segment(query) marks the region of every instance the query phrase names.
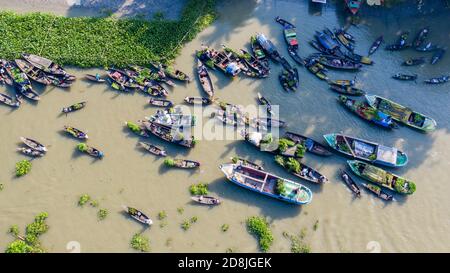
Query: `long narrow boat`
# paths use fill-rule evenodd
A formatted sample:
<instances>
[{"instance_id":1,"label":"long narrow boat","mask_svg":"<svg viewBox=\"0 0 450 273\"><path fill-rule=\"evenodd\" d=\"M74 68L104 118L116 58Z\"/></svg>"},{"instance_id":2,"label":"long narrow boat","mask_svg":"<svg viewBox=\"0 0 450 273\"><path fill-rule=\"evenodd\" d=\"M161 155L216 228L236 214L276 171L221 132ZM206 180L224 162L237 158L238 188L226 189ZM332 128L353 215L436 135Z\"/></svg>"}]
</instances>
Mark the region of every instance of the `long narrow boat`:
<instances>
[{"instance_id":1,"label":"long narrow boat","mask_svg":"<svg viewBox=\"0 0 450 273\"><path fill-rule=\"evenodd\" d=\"M360 189L351 177L346 171L341 170L341 177L344 182L347 186L355 195L355 196L359 197L361 196L361 192Z\"/></svg>"},{"instance_id":2,"label":"long narrow boat","mask_svg":"<svg viewBox=\"0 0 450 273\"><path fill-rule=\"evenodd\" d=\"M142 212L141 211L131 207L125 206L124 205L122 206L126 213L139 222L146 225L152 225L152 220Z\"/></svg>"},{"instance_id":3,"label":"long narrow boat","mask_svg":"<svg viewBox=\"0 0 450 273\"><path fill-rule=\"evenodd\" d=\"M156 69L161 70L165 73L164 74L173 79L186 82L190 82L190 77L185 73L168 65L154 62L150 62L150 64Z\"/></svg>"},{"instance_id":4,"label":"long narrow boat","mask_svg":"<svg viewBox=\"0 0 450 273\"><path fill-rule=\"evenodd\" d=\"M257 58L245 50L241 48L241 55L246 64L255 71L257 72L259 77L263 78L268 77L270 72L266 62L258 60Z\"/></svg>"},{"instance_id":5,"label":"long narrow boat","mask_svg":"<svg viewBox=\"0 0 450 273\"><path fill-rule=\"evenodd\" d=\"M266 54L274 60L274 61L279 62L281 57L280 53L278 51L273 43L263 34L260 34L260 33L256 35L256 39L258 43L262 48Z\"/></svg>"},{"instance_id":6,"label":"long narrow boat","mask_svg":"<svg viewBox=\"0 0 450 273\"><path fill-rule=\"evenodd\" d=\"M325 66L336 69L349 70L357 70L361 68L361 64L359 63L354 62L347 59L334 56L330 55L319 55L317 59L318 59L318 62Z\"/></svg>"},{"instance_id":7,"label":"long narrow boat","mask_svg":"<svg viewBox=\"0 0 450 273\"><path fill-rule=\"evenodd\" d=\"M31 148L19 147L21 148L17 148L17 151L20 152L25 155L32 157L42 157L46 154L40 151L35 150Z\"/></svg>"},{"instance_id":8,"label":"long narrow boat","mask_svg":"<svg viewBox=\"0 0 450 273\"><path fill-rule=\"evenodd\" d=\"M399 167L404 166L408 163L408 158L406 154L396 148L384 146L376 143L341 134L326 134L324 137L329 146L339 152L351 157L390 167Z\"/></svg>"},{"instance_id":9,"label":"long narrow boat","mask_svg":"<svg viewBox=\"0 0 450 273\"><path fill-rule=\"evenodd\" d=\"M209 98L201 97L196 97L192 96L194 97L187 97L183 100L187 103L190 104L210 105L214 101Z\"/></svg>"},{"instance_id":10,"label":"long narrow boat","mask_svg":"<svg viewBox=\"0 0 450 273\"><path fill-rule=\"evenodd\" d=\"M136 65L129 65L129 68L134 71L138 73L142 77L147 80L155 80L159 82L164 83L170 86L175 86L175 84L171 79L167 77L163 71L159 70L155 72L153 71L149 68L143 67Z\"/></svg>"},{"instance_id":11,"label":"long narrow boat","mask_svg":"<svg viewBox=\"0 0 450 273\"><path fill-rule=\"evenodd\" d=\"M448 82L450 80L450 76L439 76L441 77L436 77L425 80L424 82L428 84L440 84Z\"/></svg>"},{"instance_id":12,"label":"long narrow boat","mask_svg":"<svg viewBox=\"0 0 450 273\"><path fill-rule=\"evenodd\" d=\"M154 106L163 107L169 107L173 106L173 103L169 100L162 99L150 98L149 100L149 104Z\"/></svg>"},{"instance_id":13,"label":"long narrow boat","mask_svg":"<svg viewBox=\"0 0 450 273\"><path fill-rule=\"evenodd\" d=\"M366 95L365 97L369 105L380 111L389 115L395 120L399 122L423 131L428 132L432 131L436 129L437 124L435 120L420 113L414 111L406 107L385 98L375 95Z\"/></svg>"},{"instance_id":14,"label":"long narrow boat","mask_svg":"<svg viewBox=\"0 0 450 273\"><path fill-rule=\"evenodd\" d=\"M212 81L205 65L199 60L197 62L197 72L202 88L208 95L208 96L213 97L214 95L214 87Z\"/></svg>"},{"instance_id":15,"label":"long narrow boat","mask_svg":"<svg viewBox=\"0 0 450 273\"><path fill-rule=\"evenodd\" d=\"M384 170L378 167L356 160L349 160L347 162L353 172L357 175L371 182L379 185L393 191L403 194L410 194L414 193L416 189L416 185L411 181L399 176Z\"/></svg>"},{"instance_id":16,"label":"long narrow boat","mask_svg":"<svg viewBox=\"0 0 450 273\"><path fill-rule=\"evenodd\" d=\"M412 44L416 48L421 46L425 41L429 33L429 27L424 27L419 31Z\"/></svg>"},{"instance_id":17,"label":"long narrow boat","mask_svg":"<svg viewBox=\"0 0 450 273\"><path fill-rule=\"evenodd\" d=\"M64 128L63 130L71 135L76 138L81 139L88 139L88 135L82 131L73 127L69 126L64 126Z\"/></svg>"},{"instance_id":18,"label":"long narrow boat","mask_svg":"<svg viewBox=\"0 0 450 273\"><path fill-rule=\"evenodd\" d=\"M356 88L352 86L345 86L334 84L333 83L329 85L332 90L342 94L354 96L361 96L366 94L366 92L360 89Z\"/></svg>"},{"instance_id":19,"label":"long narrow boat","mask_svg":"<svg viewBox=\"0 0 450 273\"><path fill-rule=\"evenodd\" d=\"M395 201L395 198L390 194L382 190L379 186L367 183L362 183L361 185L369 191L374 194L381 199L385 200L386 201Z\"/></svg>"},{"instance_id":20,"label":"long narrow boat","mask_svg":"<svg viewBox=\"0 0 450 273\"><path fill-rule=\"evenodd\" d=\"M180 145L189 148L193 148L196 143L196 139L195 141L194 136L189 137L191 138L186 138L183 133L178 130L174 129L170 127L151 122L142 122L142 123L146 128L146 129L154 135L166 141Z\"/></svg>"},{"instance_id":21,"label":"long narrow boat","mask_svg":"<svg viewBox=\"0 0 450 273\"><path fill-rule=\"evenodd\" d=\"M11 86L13 85L13 81L9 75L8 74L6 70L5 66L7 62L6 60L0 59L0 83L2 84L6 84Z\"/></svg>"},{"instance_id":22,"label":"long narrow boat","mask_svg":"<svg viewBox=\"0 0 450 273\"><path fill-rule=\"evenodd\" d=\"M349 80L345 79L341 80L337 79L339 80L329 80L328 83L331 84L341 86L354 86L355 84L355 80Z\"/></svg>"},{"instance_id":23,"label":"long narrow boat","mask_svg":"<svg viewBox=\"0 0 450 273\"><path fill-rule=\"evenodd\" d=\"M296 27L291 23L277 16L274 20L279 23L283 26L283 32L285 40L287 44L288 50L288 52L291 57L296 63L300 65L304 65L304 60L299 56L298 51L298 46L299 48L296 31Z\"/></svg>"},{"instance_id":24,"label":"long narrow boat","mask_svg":"<svg viewBox=\"0 0 450 273\"><path fill-rule=\"evenodd\" d=\"M46 146L42 144L35 140L28 138L24 137L20 137L20 140L27 146L33 149L34 150L41 152L47 152L47 150Z\"/></svg>"},{"instance_id":25,"label":"long narrow boat","mask_svg":"<svg viewBox=\"0 0 450 273\"><path fill-rule=\"evenodd\" d=\"M259 62L260 62L267 68L269 68L269 64L268 59L263 49L259 44L257 40L256 36L251 36L250 41L251 47L253 54Z\"/></svg>"},{"instance_id":26,"label":"long narrow boat","mask_svg":"<svg viewBox=\"0 0 450 273\"><path fill-rule=\"evenodd\" d=\"M266 109L269 114L273 114L272 107L272 106L268 99L263 96L258 92L258 100L261 105L265 105L266 107Z\"/></svg>"},{"instance_id":27,"label":"long narrow boat","mask_svg":"<svg viewBox=\"0 0 450 273\"><path fill-rule=\"evenodd\" d=\"M100 159L102 159L104 156L103 152L102 152L99 150L84 143L80 143L77 145L77 149L81 152L85 153L93 157Z\"/></svg>"},{"instance_id":28,"label":"long narrow boat","mask_svg":"<svg viewBox=\"0 0 450 273\"><path fill-rule=\"evenodd\" d=\"M200 167L200 162L191 160L181 159L174 158L174 159L169 158L165 160L164 159L164 164L169 167L173 167L185 169L191 169Z\"/></svg>"},{"instance_id":29,"label":"long narrow boat","mask_svg":"<svg viewBox=\"0 0 450 273\"><path fill-rule=\"evenodd\" d=\"M149 116L151 117L146 117L146 119L157 124L164 125L164 126L180 128L183 127L190 127L195 126L196 122L196 117L193 115L180 114L176 113L171 113L167 110L162 111L158 110L155 115Z\"/></svg>"},{"instance_id":30,"label":"long narrow boat","mask_svg":"<svg viewBox=\"0 0 450 273\"><path fill-rule=\"evenodd\" d=\"M2 60L3 64L4 62L4 67L8 75L12 80L14 84L15 89L22 95L27 98L31 100L36 101L40 100L40 98L38 94L33 90L31 83L28 77L25 73L21 72L20 70L14 62L4 61Z\"/></svg>"},{"instance_id":31,"label":"long narrow boat","mask_svg":"<svg viewBox=\"0 0 450 273\"><path fill-rule=\"evenodd\" d=\"M395 74L391 77L398 80L407 81L415 81L419 75L415 74L412 75L408 74L397 73Z\"/></svg>"},{"instance_id":32,"label":"long narrow boat","mask_svg":"<svg viewBox=\"0 0 450 273\"><path fill-rule=\"evenodd\" d=\"M251 132L244 130L241 133L244 138L244 140L258 148L260 151L267 152L277 155L288 156L286 157L302 158L306 149L302 143L297 143L293 141L289 142L291 140L284 138L274 139L271 133Z\"/></svg>"},{"instance_id":33,"label":"long narrow boat","mask_svg":"<svg viewBox=\"0 0 450 273\"><path fill-rule=\"evenodd\" d=\"M381 36L376 39L371 46L368 52L368 55L371 55L375 53L375 52L384 41L384 38L382 34Z\"/></svg>"},{"instance_id":34,"label":"long narrow boat","mask_svg":"<svg viewBox=\"0 0 450 273\"><path fill-rule=\"evenodd\" d=\"M343 95L339 95L339 100L345 107L358 116L363 119L371 122L382 127L391 129L394 128L398 128L397 124L393 121L392 117L372 107L364 102L359 102L355 100L349 98Z\"/></svg>"},{"instance_id":35,"label":"long narrow boat","mask_svg":"<svg viewBox=\"0 0 450 273\"><path fill-rule=\"evenodd\" d=\"M151 80L145 83L146 84L143 88L139 88L141 91L149 95L159 97L166 97L170 94L168 92L158 81L154 80Z\"/></svg>"},{"instance_id":36,"label":"long narrow boat","mask_svg":"<svg viewBox=\"0 0 450 273\"><path fill-rule=\"evenodd\" d=\"M20 106L20 102L16 100L17 101L15 101L9 96L5 94L1 93L0 94L0 102L11 107L18 107Z\"/></svg>"},{"instance_id":37,"label":"long narrow boat","mask_svg":"<svg viewBox=\"0 0 450 273\"><path fill-rule=\"evenodd\" d=\"M323 66L314 59L306 59L305 62L305 66L308 70L309 71L317 77L322 80L327 80L329 79L327 75L324 73L326 70Z\"/></svg>"},{"instance_id":38,"label":"long narrow boat","mask_svg":"<svg viewBox=\"0 0 450 273\"><path fill-rule=\"evenodd\" d=\"M219 199L211 196L201 195L198 195L191 197L192 200L198 203L206 205L218 205L222 202Z\"/></svg>"},{"instance_id":39,"label":"long narrow boat","mask_svg":"<svg viewBox=\"0 0 450 273\"><path fill-rule=\"evenodd\" d=\"M406 60L401 64L404 66L415 66L420 65L425 63L425 58L423 57L419 57L421 58L411 58Z\"/></svg>"},{"instance_id":40,"label":"long narrow boat","mask_svg":"<svg viewBox=\"0 0 450 273\"><path fill-rule=\"evenodd\" d=\"M259 127L260 126L262 126L268 128L282 128L287 126L287 124L286 122L281 120L275 119L268 117L255 117L257 118L249 119L248 118L244 119L244 121L246 124L254 124Z\"/></svg>"},{"instance_id":41,"label":"long narrow boat","mask_svg":"<svg viewBox=\"0 0 450 273\"><path fill-rule=\"evenodd\" d=\"M64 75L68 74L61 66L46 58L32 54L29 54L23 53L22 56L24 59L38 68L47 73L58 75Z\"/></svg>"},{"instance_id":42,"label":"long narrow boat","mask_svg":"<svg viewBox=\"0 0 450 273\"><path fill-rule=\"evenodd\" d=\"M297 143L299 143L306 147L306 151L310 152L317 155L324 156L331 156L332 154L327 148L327 147L320 143L310 138L296 133L290 132L285 132L284 137L293 141Z\"/></svg>"},{"instance_id":43,"label":"long narrow boat","mask_svg":"<svg viewBox=\"0 0 450 273\"><path fill-rule=\"evenodd\" d=\"M409 36L409 32L407 31L401 33L399 38L395 44L388 45L385 49L391 51L402 50L407 48L411 46L411 44L409 44L408 45L407 40Z\"/></svg>"},{"instance_id":44,"label":"long narrow boat","mask_svg":"<svg viewBox=\"0 0 450 273\"><path fill-rule=\"evenodd\" d=\"M446 51L445 49L444 49L441 48L437 49L435 53L433 55L431 59L430 64L434 65L435 64L440 60L442 59Z\"/></svg>"},{"instance_id":45,"label":"long narrow boat","mask_svg":"<svg viewBox=\"0 0 450 273\"><path fill-rule=\"evenodd\" d=\"M139 84L134 80L124 71L117 69L111 68L107 70L107 73L110 79L118 84L127 88L134 89L139 87Z\"/></svg>"},{"instance_id":46,"label":"long narrow boat","mask_svg":"<svg viewBox=\"0 0 450 273\"><path fill-rule=\"evenodd\" d=\"M42 70L41 70L25 60L19 59L15 59L15 63L20 70L24 73L31 79L37 82L42 84L47 85L51 84L51 81Z\"/></svg>"},{"instance_id":47,"label":"long narrow boat","mask_svg":"<svg viewBox=\"0 0 450 273\"><path fill-rule=\"evenodd\" d=\"M275 162L277 163L289 172L298 177L304 180L317 184L323 184L329 180L323 175L316 170L306 165L291 157L275 156Z\"/></svg>"},{"instance_id":48,"label":"long narrow boat","mask_svg":"<svg viewBox=\"0 0 450 273\"><path fill-rule=\"evenodd\" d=\"M233 164L223 164L218 167L225 175L228 180L235 184L258 193L286 202L298 205L304 205L310 203L312 200L312 193L310 189L300 183L289 180L264 171L241 165Z\"/></svg>"},{"instance_id":49,"label":"long narrow boat","mask_svg":"<svg viewBox=\"0 0 450 273\"><path fill-rule=\"evenodd\" d=\"M138 145L147 151L151 153L159 156L163 156L163 157L167 156L166 151L159 147L150 143L144 142L138 142Z\"/></svg>"},{"instance_id":50,"label":"long narrow boat","mask_svg":"<svg viewBox=\"0 0 450 273\"><path fill-rule=\"evenodd\" d=\"M255 169L262 170L264 170L264 168L260 165L256 163L249 161L246 159L235 156L231 158L232 163L237 164L238 164L251 167Z\"/></svg>"},{"instance_id":51,"label":"long narrow boat","mask_svg":"<svg viewBox=\"0 0 450 273\"><path fill-rule=\"evenodd\" d=\"M431 42L427 42L429 43L423 44L421 46L414 48L418 51L423 52L430 52L435 50L439 47Z\"/></svg>"},{"instance_id":52,"label":"long narrow boat","mask_svg":"<svg viewBox=\"0 0 450 273\"><path fill-rule=\"evenodd\" d=\"M85 107L87 103L85 100L84 102L82 102L76 103L68 107L65 107L62 109L62 113L67 113L65 114L72 112L77 111Z\"/></svg>"},{"instance_id":53,"label":"long narrow boat","mask_svg":"<svg viewBox=\"0 0 450 273\"><path fill-rule=\"evenodd\" d=\"M86 74L85 77L87 80L99 83L103 83L107 81L99 76L101 75L96 74L98 75Z\"/></svg>"},{"instance_id":54,"label":"long narrow boat","mask_svg":"<svg viewBox=\"0 0 450 273\"><path fill-rule=\"evenodd\" d=\"M334 32L335 36L340 43L342 45L348 50L352 52L354 51L355 47L354 43L346 38L344 34L342 29L335 29Z\"/></svg>"},{"instance_id":55,"label":"long narrow boat","mask_svg":"<svg viewBox=\"0 0 450 273\"><path fill-rule=\"evenodd\" d=\"M362 2L362 0L345 0L347 7L354 16L359 10L361 6Z\"/></svg>"}]
</instances>

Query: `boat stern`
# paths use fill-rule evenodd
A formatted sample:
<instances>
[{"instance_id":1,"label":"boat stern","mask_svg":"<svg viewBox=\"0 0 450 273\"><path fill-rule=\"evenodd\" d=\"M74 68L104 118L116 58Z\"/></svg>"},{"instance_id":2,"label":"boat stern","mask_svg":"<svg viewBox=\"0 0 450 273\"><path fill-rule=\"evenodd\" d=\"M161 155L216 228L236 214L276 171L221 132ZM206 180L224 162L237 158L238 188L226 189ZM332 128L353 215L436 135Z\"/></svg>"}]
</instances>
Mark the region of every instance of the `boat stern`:
<instances>
[{"instance_id":1,"label":"boat stern","mask_svg":"<svg viewBox=\"0 0 450 273\"><path fill-rule=\"evenodd\" d=\"M425 132L430 132L435 130L437 126L437 122L434 119L430 118L427 117L424 122L423 126L422 127Z\"/></svg>"},{"instance_id":2,"label":"boat stern","mask_svg":"<svg viewBox=\"0 0 450 273\"><path fill-rule=\"evenodd\" d=\"M336 134L332 133L334 134L327 134L323 135L323 136L325 140L329 146L335 148L336 146Z\"/></svg>"},{"instance_id":3,"label":"boat stern","mask_svg":"<svg viewBox=\"0 0 450 273\"><path fill-rule=\"evenodd\" d=\"M219 169L223 172L229 180L232 175L235 164L229 163L225 164L223 164L219 165Z\"/></svg>"},{"instance_id":4,"label":"boat stern","mask_svg":"<svg viewBox=\"0 0 450 273\"><path fill-rule=\"evenodd\" d=\"M347 160L347 164L348 164L350 168L355 174L360 175L360 173L358 169L358 163L360 163L360 161L356 160Z\"/></svg>"},{"instance_id":5,"label":"boat stern","mask_svg":"<svg viewBox=\"0 0 450 273\"><path fill-rule=\"evenodd\" d=\"M365 95L365 98L367 102L370 106L374 107L376 100L377 97L374 95L367 95L369 94Z\"/></svg>"},{"instance_id":6,"label":"boat stern","mask_svg":"<svg viewBox=\"0 0 450 273\"><path fill-rule=\"evenodd\" d=\"M397 154L396 163L396 167L399 167L407 165L408 161L408 157L407 154L406 154L402 152L398 151Z\"/></svg>"}]
</instances>

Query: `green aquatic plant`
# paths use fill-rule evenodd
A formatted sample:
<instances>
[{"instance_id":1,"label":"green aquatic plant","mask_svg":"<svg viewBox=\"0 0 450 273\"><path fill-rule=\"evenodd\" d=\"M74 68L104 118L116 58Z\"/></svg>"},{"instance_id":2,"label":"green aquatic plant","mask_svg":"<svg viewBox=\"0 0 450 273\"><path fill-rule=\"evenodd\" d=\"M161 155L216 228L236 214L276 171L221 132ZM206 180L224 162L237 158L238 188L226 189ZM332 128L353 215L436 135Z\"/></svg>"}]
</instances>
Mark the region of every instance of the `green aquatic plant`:
<instances>
[{"instance_id":1,"label":"green aquatic plant","mask_svg":"<svg viewBox=\"0 0 450 273\"><path fill-rule=\"evenodd\" d=\"M15 240L6 247L5 253L35 253L34 248L26 243L25 241L19 240Z\"/></svg>"},{"instance_id":2,"label":"green aquatic plant","mask_svg":"<svg viewBox=\"0 0 450 273\"><path fill-rule=\"evenodd\" d=\"M22 160L16 163L16 176L19 177L26 175L31 169L32 165L30 161L28 160Z\"/></svg>"},{"instance_id":3,"label":"green aquatic plant","mask_svg":"<svg viewBox=\"0 0 450 273\"><path fill-rule=\"evenodd\" d=\"M193 195L207 195L208 193L208 186L207 184L199 183L200 184L195 184L191 185L189 189L192 196Z\"/></svg>"},{"instance_id":4,"label":"green aquatic plant","mask_svg":"<svg viewBox=\"0 0 450 273\"><path fill-rule=\"evenodd\" d=\"M42 212L35 217L34 221L26 226L25 232L25 236L21 236L19 233L19 229L17 225L11 226L8 232L16 237L16 239L8 245L5 251L7 253L41 253L45 252L40 243L39 238L41 235L48 231L49 227L46 223L46 219L48 218L48 214L46 212Z\"/></svg>"},{"instance_id":5,"label":"green aquatic plant","mask_svg":"<svg viewBox=\"0 0 450 273\"><path fill-rule=\"evenodd\" d=\"M12 234L17 237L19 234L19 229L17 225L14 225L10 227L8 231L8 233Z\"/></svg>"},{"instance_id":6,"label":"green aquatic plant","mask_svg":"<svg viewBox=\"0 0 450 273\"><path fill-rule=\"evenodd\" d=\"M178 209L177 207L177 211L179 214L183 214L184 212L184 208L183 207L179 207Z\"/></svg>"},{"instance_id":7,"label":"green aquatic plant","mask_svg":"<svg viewBox=\"0 0 450 273\"><path fill-rule=\"evenodd\" d=\"M290 140L285 138L281 138L280 140L279 138L278 145L279 145L278 147L279 151L284 152L290 147L294 146L295 144L294 142Z\"/></svg>"},{"instance_id":8,"label":"green aquatic plant","mask_svg":"<svg viewBox=\"0 0 450 273\"><path fill-rule=\"evenodd\" d=\"M319 220L316 220L316 221L313 226L313 230L316 231L318 228L319 224Z\"/></svg>"},{"instance_id":9,"label":"green aquatic plant","mask_svg":"<svg viewBox=\"0 0 450 273\"><path fill-rule=\"evenodd\" d=\"M274 238L267 221L265 218L257 216L252 216L246 220L247 227L249 232L256 236L258 238L259 242L260 249L264 252L267 252L270 248L273 242Z\"/></svg>"},{"instance_id":10,"label":"green aquatic plant","mask_svg":"<svg viewBox=\"0 0 450 273\"><path fill-rule=\"evenodd\" d=\"M291 157L289 158L288 158L286 162L286 166L288 170L288 171L296 173L300 172L301 165L300 164L297 160Z\"/></svg>"},{"instance_id":11,"label":"green aquatic plant","mask_svg":"<svg viewBox=\"0 0 450 273\"><path fill-rule=\"evenodd\" d=\"M304 156L306 151L306 147L305 146L301 144L297 144L296 152L295 153L296 157L301 158L305 157Z\"/></svg>"},{"instance_id":12,"label":"green aquatic plant","mask_svg":"<svg viewBox=\"0 0 450 273\"><path fill-rule=\"evenodd\" d=\"M2 184L0 184L0 192L3 191L4 187L4 185Z\"/></svg>"},{"instance_id":13,"label":"green aquatic plant","mask_svg":"<svg viewBox=\"0 0 450 273\"><path fill-rule=\"evenodd\" d=\"M194 216L190 218L189 222L192 224L192 223L196 223L198 221L198 217L196 216Z\"/></svg>"},{"instance_id":14,"label":"green aquatic plant","mask_svg":"<svg viewBox=\"0 0 450 273\"><path fill-rule=\"evenodd\" d=\"M79 206L83 206L92 199L91 198L88 194L84 194L80 196L78 203Z\"/></svg>"},{"instance_id":15,"label":"green aquatic plant","mask_svg":"<svg viewBox=\"0 0 450 273\"><path fill-rule=\"evenodd\" d=\"M149 252L150 250L150 246L149 239L146 237L138 233L134 235L133 236L130 243L130 244L133 249L143 252Z\"/></svg>"},{"instance_id":16,"label":"green aquatic plant","mask_svg":"<svg viewBox=\"0 0 450 273\"><path fill-rule=\"evenodd\" d=\"M143 131L142 130L139 125L136 124L131 122L126 122L127 127L133 132L137 134L139 134Z\"/></svg>"},{"instance_id":17,"label":"green aquatic plant","mask_svg":"<svg viewBox=\"0 0 450 273\"><path fill-rule=\"evenodd\" d=\"M160 211L158 214L158 219L161 220L165 219L167 217L167 213L163 210L164 211Z\"/></svg>"},{"instance_id":18,"label":"green aquatic plant","mask_svg":"<svg viewBox=\"0 0 450 273\"><path fill-rule=\"evenodd\" d=\"M86 152L88 149L88 148L87 144L83 143L79 143L77 146L77 149L82 152Z\"/></svg>"},{"instance_id":19,"label":"green aquatic plant","mask_svg":"<svg viewBox=\"0 0 450 273\"><path fill-rule=\"evenodd\" d=\"M229 225L227 224L223 224L221 227L222 232L224 232L228 231L229 227Z\"/></svg>"},{"instance_id":20,"label":"green aquatic plant","mask_svg":"<svg viewBox=\"0 0 450 273\"><path fill-rule=\"evenodd\" d=\"M173 159L169 158L168 158L164 160L164 165L169 166L167 167L171 167L175 166L175 161Z\"/></svg>"},{"instance_id":21,"label":"green aquatic plant","mask_svg":"<svg viewBox=\"0 0 450 273\"><path fill-rule=\"evenodd\" d=\"M107 217L108 213L108 210L104 209L100 209L97 214L99 220L103 220Z\"/></svg>"},{"instance_id":22,"label":"green aquatic plant","mask_svg":"<svg viewBox=\"0 0 450 273\"><path fill-rule=\"evenodd\" d=\"M291 253L310 253L311 251L311 246L305 243L303 239L305 238L306 234L306 230L304 229L303 228L298 236L291 235L287 232L283 232L283 236L291 241Z\"/></svg>"},{"instance_id":23,"label":"green aquatic plant","mask_svg":"<svg viewBox=\"0 0 450 273\"><path fill-rule=\"evenodd\" d=\"M286 187L284 181L281 179L277 179L275 190L275 193L279 195L285 195L286 191Z\"/></svg>"},{"instance_id":24,"label":"green aquatic plant","mask_svg":"<svg viewBox=\"0 0 450 273\"><path fill-rule=\"evenodd\" d=\"M91 200L90 205L90 206L94 207L98 207L99 206L99 202L96 200Z\"/></svg>"},{"instance_id":25,"label":"green aquatic plant","mask_svg":"<svg viewBox=\"0 0 450 273\"><path fill-rule=\"evenodd\" d=\"M184 220L181 225L181 228L186 231L191 227L191 222L188 220Z\"/></svg>"}]
</instances>

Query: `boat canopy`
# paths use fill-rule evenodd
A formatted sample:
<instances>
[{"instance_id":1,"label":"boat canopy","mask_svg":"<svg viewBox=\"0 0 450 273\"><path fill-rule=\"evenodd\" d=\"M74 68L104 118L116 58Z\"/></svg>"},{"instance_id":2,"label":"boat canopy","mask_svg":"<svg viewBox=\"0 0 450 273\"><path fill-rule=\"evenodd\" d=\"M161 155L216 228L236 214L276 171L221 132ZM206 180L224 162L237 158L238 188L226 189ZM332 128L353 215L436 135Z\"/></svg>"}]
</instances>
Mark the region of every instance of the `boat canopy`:
<instances>
[{"instance_id":1,"label":"boat canopy","mask_svg":"<svg viewBox=\"0 0 450 273\"><path fill-rule=\"evenodd\" d=\"M397 155L398 151L397 148L388 147L380 145L379 144L377 151L377 161L380 161L389 163L393 165L396 165L397 159Z\"/></svg>"},{"instance_id":2,"label":"boat canopy","mask_svg":"<svg viewBox=\"0 0 450 273\"><path fill-rule=\"evenodd\" d=\"M235 75L239 70L239 69L238 65L234 62L228 64L225 70L226 70L226 72L232 75Z\"/></svg>"},{"instance_id":3,"label":"boat canopy","mask_svg":"<svg viewBox=\"0 0 450 273\"><path fill-rule=\"evenodd\" d=\"M355 139L354 144L355 155L360 156L366 158L375 153L375 146L362 142L356 140Z\"/></svg>"}]
</instances>

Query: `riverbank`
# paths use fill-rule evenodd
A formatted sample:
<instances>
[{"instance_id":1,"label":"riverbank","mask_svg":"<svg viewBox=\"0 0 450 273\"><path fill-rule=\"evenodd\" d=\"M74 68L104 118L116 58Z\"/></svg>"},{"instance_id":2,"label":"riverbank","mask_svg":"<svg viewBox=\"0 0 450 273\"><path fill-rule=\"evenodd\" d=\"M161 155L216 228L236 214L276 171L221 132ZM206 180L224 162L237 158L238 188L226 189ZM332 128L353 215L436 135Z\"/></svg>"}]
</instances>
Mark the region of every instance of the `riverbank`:
<instances>
[{"instance_id":1,"label":"riverbank","mask_svg":"<svg viewBox=\"0 0 450 273\"><path fill-rule=\"evenodd\" d=\"M3 32L3 38L0 42L0 58L11 59L19 57L22 52L37 54L51 59L60 64L82 67L122 66L132 63L146 66L151 61L162 60L168 63L177 56L181 45L193 39L199 32L212 23L215 17L215 0L190 0L186 4L179 20L175 21L163 19L160 14L150 21L135 18L119 19L112 17L64 17L51 14L33 13L22 15L10 12L0 12L0 26Z\"/></svg>"}]
</instances>

